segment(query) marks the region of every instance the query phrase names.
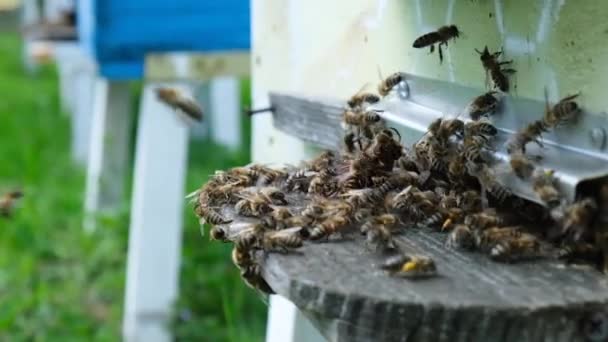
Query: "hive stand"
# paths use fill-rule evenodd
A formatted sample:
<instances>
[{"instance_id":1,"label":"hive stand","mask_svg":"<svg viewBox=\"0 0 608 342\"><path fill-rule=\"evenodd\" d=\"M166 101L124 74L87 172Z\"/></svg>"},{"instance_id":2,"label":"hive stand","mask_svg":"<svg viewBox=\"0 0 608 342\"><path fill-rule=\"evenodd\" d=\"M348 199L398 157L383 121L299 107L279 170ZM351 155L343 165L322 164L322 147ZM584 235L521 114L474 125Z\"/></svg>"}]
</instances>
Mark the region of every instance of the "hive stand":
<instances>
[{"instance_id":1,"label":"hive stand","mask_svg":"<svg viewBox=\"0 0 608 342\"><path fill-rule=\"evenodd\" d=\"M211 86L212 107L206 113L211 119L216 140L236 147L240 142L240 95L238 78L249 75L249 54L245 52L235 53L199 55L193 54L178 54L152 55L146 60L146 80L142 100L137 135L127 269L127 278L123 334L127 341L170 341L170 333L165 329L171 313L172 305L178 294L178 283L181 253L182 218L186 194L184 188L187 166L189 127L172 109L157 100L155 90L159 86L170 86L190 93L203 82L217 77L221 79Z\"/></svg>"}]
</instances>

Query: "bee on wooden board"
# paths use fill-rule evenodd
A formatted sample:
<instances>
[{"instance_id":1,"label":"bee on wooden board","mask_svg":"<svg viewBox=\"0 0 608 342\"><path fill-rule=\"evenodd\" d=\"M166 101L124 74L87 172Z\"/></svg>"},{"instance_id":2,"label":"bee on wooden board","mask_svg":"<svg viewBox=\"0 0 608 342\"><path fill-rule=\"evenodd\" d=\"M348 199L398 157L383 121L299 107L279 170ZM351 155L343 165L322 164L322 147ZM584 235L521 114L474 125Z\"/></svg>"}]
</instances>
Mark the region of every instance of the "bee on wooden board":
<instances>
[{"instance_id":1,"label":"bee on wooden board","mask_svg":"<svg viewBox=\"0 0 608 342\"><path fill-rule=\"evenodd\" d=\"M519 151L523 154L527 153L526 152L526 145L531 142L533 142L542 147L543 145L540 140L542 132L547 132L548 128L545 124L543 120L536 120L519 130L516 134L511 137L507 143L507 153L512 154Z\"/></svg>"},{"instance_id":2,"label":"bee on wooden board","mask_svg":"<svg viewBox=\"0 0 608 342\"><path fill-rule=\"evenodd\" d=\"M509 80L507 74L511 74L516 72L515 69L509 68L504 68L501 66L511 64L513 60L499 62L498 59L502 53L502 50L492 53L489 52L489 51L486 45L483 51L475 50L480 56L480 59L484 68L486 72L486 82L488 73L493 82L495 88L497 88L504 92L509 92Z\"/></svg>"},{"instance_id":3,"label":"bee on wooden board","mask_svg":"<svg viewBox=\"0 0 608 342\"><path fill-rule=\"evenodd\" d=\"M430 53L434 52L435 44L437 44L440 62L441 64L443 60L442 44L447 47L449 40L455 39L459 37L461 33L456 25L447 25L441 27L436 31L424 34L416 39L413 44L413 48L424 48L430 46Z\"/></svg>"},{"instance_id":4,"label":"bee on wooden board","mask_svg":"<svg viewBox=\"0 0 608 342\"><path fill-rule=\"evenodd\" d=\"M509 162L512 170L517 177L521 179L527 179L532 176L535 169L534 163L532 162L533 158L522 153L518 151L513 153L509 156Z\"/></svg>"},{"instance_id":5,"label":"bee on wooden board","mask_svg":"<svg viewBox=\"0 0 608 342\"><path fill-rule=\"evenodd\" d=\"M349 225L350 221L349 217L342 215L335 215L328 217L322 222L317 225L311 230L310 235L310 240L318 240L323 238L327 238L331 235L339 231Z\"/></svg>"},{"instance_id":6,"label":"bee on wooden board","mask_svg":"<svg viewBox=\"0 0 608 342\"><path fill-rule=\"evenodd\" d=\"M574 241L580 241L585 235L591 227L591 223L594 218L598 208L597 202L592 198L584 198L568 206L563 209L563 219L561 220L562 232L571 236Z\"/></svg>"},{"instance_id":7,"label":"bee on wooden board","mask_svg":"<svg viewBox=\"0 0 608 342\"><path fill-rule=\"evenodd\" d=\"M381 268L393 276L413 279L430 277L438 275L435 263L430 257L419 255L398 255L387 258L381 266Z\"/></svg>"},{"instance_id":8,"label":"bee on wooden board","mask_svg":"<svg viewBox=\"0 0 608 342\"><path fill-rule=\"evenodd\" d=\"M298 235L294 233L290 232L282 231L277 231L275 232L271 232L264 234L262 241L262 247L264 251L277 251L282 253L286 253L290 249L300 248L303 244L302 238Z\"/></svg>"},{"instance_id":9,"label":"bee on wooden board","mask_svg":"<svg viewBox=\"0 0 608 342\"><path fill-rule=\"evenodd\" d=\"M214 225L227 224L232 222L234 220L224 218L223 216L214 209L202 206L197 206L195 209L196 214L200 217L201 221L200 223L203 224L208 223Z\"/></svg>"},{"instance_id":10,"label":"bee on wooden board","mask_svg":"<svg viewBox=\"0 0 608 342\"><path fill-rule=\"evenodd\" d=\"M458 224L451 230L446 241L446 245L451 248L469 250L475 249L475 239L473 233L471 229L468 225L464 224Z\"/></svg>"},{"instance_id":11,"label":"bee on wooden board","mask_svg":"<svg viewBox=\"0 0 608 342\"><path fill-rule=\"evenodd\" d=\"M7 218L11 216L16 205L18 200L22 198L25 194L20 190L14 190L3 194L0 198L0 216L7 217Z\"/></svg>"},{"instance_id":12,"label":"bee on wooden board","mask_svg":"<svg viewBox=\"0 0 608 342\"><path fill-rule=\"evenodd\" d=\"M260 265L253 265L248 267L241 269L241 276L242 278L248 286L265 294L274 294L274 291L262 276L261 274Z\"/></svg>"},{"instance_id":13,"label":"bee on wooden board","mask_svg":"<svg viewBox=\"0 0 608 342\"><path fill-rule=\"evenodd\" d=\"M384 97L388 95L392 89L400 83L405 81L406 74L402 72L396 72L383 79L381 82L378 86L378 91L380 95Z\"/></svg>"},{"instance_id":14,"label":"bee on wooden board","mask_svg":"<svg viewBox=\"0 0 608 342\"><path fill-rule=\"evenodd\" d=\"M384 215L375 216L368 219L361 227L361 233L365 235L369 246L377 250L381 250L394 249L395 247L392 238L394 228L399 222L397 216L390 214L382 214Z\"/></svg>"},{"instance_id":15,"label":"bee on wooden board","mask_svg":"<svg viewBox=\"0 0 608 342\"><path fill-rule=\"evenodd\" d=\"M493 114L499 106L500 102L500 98L495 95L499 92L494 91L490 91L477 97L468 105L467 111L471 119L475 121L479 119L484 116Z\"/></svg>"},{"instance_id":16,"label":"bee on wooden board","mask_svg":"<svg viewBox=\"0 0 608 342\"><path fill-rule=\"evenodd\" d=\"M470 214L465 217L464 224L470 227L481 230L485 229L490 227L503 226L505 223L504 219L498 215L495 209L489 209L478 213Z\"/></svg>"},{"instance_id":17,"label":"bee on wooden board","mask_svg":"<svg viewBox=\"0 0 608 342\"><path fill-rule=\"evenodd\" d=\"M546 126L553 128L560 126L575 120L582 112L582 110L574 99L581 95L579 94L569 95L559 101L556 105L550 106L548 102L548 95L545 87L545 94L546 106L545 113L543 120Z\"/></svg>"},{"instance_id":18,"label":"bee on wooden board","mask_svg":"<svg viewBox=\"0 0 608 342\"><path fill-rule=\"evenodd\" d=\"M496 243L491 249L489 253L490 256L493 260L505 262L511 262L526 259L534 258L540 256L540 242L533 234L523 233L518 236L511 238L503 239Z\"/></svg>"},{"instance_id":19,"label":"bee on wooden board","mask_svg":"<svg viewBox=\"0 0 608 342\"><path fill-rule=\"evenodd\" d=\"M155 89L157 97L160 101L168 105L179 112L185 114L185 119L188 121L195 121L200 122L203 118L203 111L199 104L191 97L178 89L169 87L159 87Z\"/></svg>"},{"instance_id":20,"label":"bee on wooden board","mask_svg":"<svg viewBox=\"0 0 608 342\"><path fill-rule=\"evenodd\" d=\"M577 243L571 243L566 245L559 249L557 254L558 258L569 263L585 262L600 266L602 262L602 252L601 248L593 244L585 242L579 242Z\"/></svg>"},{"instance_id":21,"label":"bee on wooden board","mask_svg":"<svg viewBox=\"0 0 608 342\"><path fill-rule=\"evenodd\" d=\"M534 170L532 176L532 180L533 190L542 201L550 207L554 207L560 204L561 200L561 196L559 191L557 187L558 185L557 180L554 175L554 171L538 168Z\"/></svg>"},{"instance_id":22,"label":"bee on wooden board","mask_svg":"<svg viewBox=\"0 0 608 342\"><path fill-rule=\"evenodd\" d=\"M348 107L353 110L362 109L365 104L374 104L380 101L380 97L374 93L365 92L361 90L351 97L347 102Z\"/></svg>"}]
</instances>

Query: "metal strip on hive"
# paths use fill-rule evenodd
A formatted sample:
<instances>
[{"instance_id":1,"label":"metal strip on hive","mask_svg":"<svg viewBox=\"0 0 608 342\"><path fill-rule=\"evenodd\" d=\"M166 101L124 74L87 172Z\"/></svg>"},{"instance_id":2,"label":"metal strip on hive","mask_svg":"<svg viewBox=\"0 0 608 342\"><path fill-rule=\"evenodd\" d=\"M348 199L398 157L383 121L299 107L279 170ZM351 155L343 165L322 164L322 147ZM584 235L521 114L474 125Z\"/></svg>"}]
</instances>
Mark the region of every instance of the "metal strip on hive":
<instances>
[{"instance_id":1,"label":"metal strip on hive","mask_svg":"<svg viewBox=\"0 0 608 342\"><path fill-rule=\"evenodd\" d=\"M530 143L526 153L543 156L538 166L547 169L555 170L561 192L565 198L572 201L576 198L577 186L582 182L608 176L608 153L603 135L608 126L608 115L584 111L580 118L571 125L557 128L554 132L543 135L543 149ZM403 142L407 147L419 140L422 135L426 133L428 125L437 118L458 116L467 121L467 116L462 113L473 98L480 95L482 91L446 82L407 75L407 81L373 107L382 111L381 116L392 126L401 131ZM274 123L277 128L303 140L325 148L338 149L341 144L342 129L340 123L345 101L296 96L275 93L270 96L274 112ZM493 165L498 180L520 196L540 203L529 181L523 181L514 176L510 169L505 145L508 139L525 124L542 118L545 106L543 101L505 96L499 110L491 117L499 132L494 144L496 150L494 154L496 161ZM601 136L591 139L592 135L597 133Z\"/></svg>"}]
</instances>

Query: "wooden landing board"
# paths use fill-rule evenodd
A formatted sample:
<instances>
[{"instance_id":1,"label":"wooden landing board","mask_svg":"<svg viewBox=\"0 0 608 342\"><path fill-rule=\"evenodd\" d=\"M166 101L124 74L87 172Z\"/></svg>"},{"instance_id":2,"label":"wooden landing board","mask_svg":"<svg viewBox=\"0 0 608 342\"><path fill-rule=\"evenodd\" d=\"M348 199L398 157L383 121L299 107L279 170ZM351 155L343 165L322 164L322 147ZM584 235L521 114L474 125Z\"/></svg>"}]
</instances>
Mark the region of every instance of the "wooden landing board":
<instances>
[{"instance_id":1,"label":"wooden landing board","mask_svg":"<svg viewBox=\"0 0 608 342\"><path fill-rule=\"evenodd\" d=\"M310 317L325 336L331 341L534 341L542 340L559 341L586 341L585 330L593 317L605 317L608 300L608 278L593 269L582 266L568 266L558 261L546 259L512 264L497 263L477 252L463 252L444 247L446 234L427 229L411 228L397 238L398 244L405 253L428 255L436 261L438 277L416 280L391 277L378 268L383 257L368 250L362 237L357 232L342 239L325 242L305 242L305 246L290 254L268 253L260 258L264 278L276 292L293 302ZM229 227L231 235L253 220L237 218ZM297 197L291 197L291 203L300 208L302 204ZM222 213L229 217L234 217L230 209Z\"/></svg>"}]
</instances>

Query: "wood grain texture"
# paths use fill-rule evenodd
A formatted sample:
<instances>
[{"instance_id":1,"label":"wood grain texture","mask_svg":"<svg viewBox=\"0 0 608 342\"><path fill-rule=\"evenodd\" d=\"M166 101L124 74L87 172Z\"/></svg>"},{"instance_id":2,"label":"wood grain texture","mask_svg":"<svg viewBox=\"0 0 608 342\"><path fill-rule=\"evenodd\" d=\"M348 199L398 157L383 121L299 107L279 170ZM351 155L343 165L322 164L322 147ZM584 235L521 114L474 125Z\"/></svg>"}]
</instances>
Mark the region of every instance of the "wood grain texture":
<instances>
[{"instance_id":1,"label":"wood grain texture","mask_svg":"<svg viewBox=\"0 0 608 342\"><path fill-rule=\"evenodd\" d=\"M391 277L378 268L384 257L368 250L362 237L356 233L345 235L343 239L332 238L327 242L306 242L303 248L289 254L271 253L259 255L264 277L274 291L290 300L303 310L330 341L588 341L584 330L593 314L605 315L608 302L608 278L593 269L580 266L569 266L554 260L543 259L515 264L498 263L479 253L457 251L444 246L446 234L427 229L411 228L397 238L398 245L406 253L428 255L436 261L439 276L432 278L415 280ZM230 236L235 234L254 219L235 217L231 209L224 209L223 214L236 220L228 227ZM289 200L293 208L302 208L302 197L290 195Z\"/></svg>"}]
</instances>

